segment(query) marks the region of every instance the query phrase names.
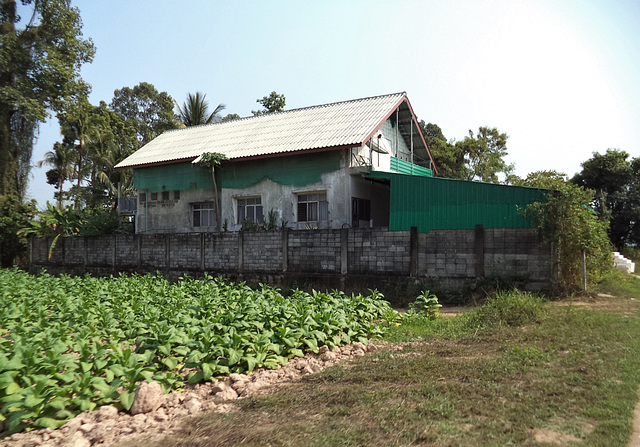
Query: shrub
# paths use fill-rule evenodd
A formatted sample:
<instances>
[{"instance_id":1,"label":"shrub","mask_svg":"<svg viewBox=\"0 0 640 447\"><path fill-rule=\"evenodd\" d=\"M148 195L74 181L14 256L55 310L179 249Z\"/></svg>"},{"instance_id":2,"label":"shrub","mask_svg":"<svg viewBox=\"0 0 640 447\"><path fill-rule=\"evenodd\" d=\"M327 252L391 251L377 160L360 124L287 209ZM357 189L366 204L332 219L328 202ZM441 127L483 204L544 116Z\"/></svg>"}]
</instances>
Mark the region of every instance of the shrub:
<instances>
[{"instance_id":1,"label":"shrub","mask_svg":"<svg viewBox=\"0 0 640 447\"><path fill-rule=\"evenodd\" d=\"M442 307L438 302L438 297L427 290L419 295L414 302L409 304L409 310L407 313L408 316L420 316L425 317L428 319L433 319L438 315L440 306Z\"/></svg>"},{"instance_id":2,"label":"shrub","mask_svg":"<svg viewBox=\"0 0 640 447\"><path fill-rule=\"evenodd\" d=\"M500 292L493 297L489 297L483 306L469 313L469 318L473 324L486 327L491 326L520 326L531 323L539 322L545 313L544 300L542 297L526 292L514 290L507 292Z\"/></svg>"}]
</instances>

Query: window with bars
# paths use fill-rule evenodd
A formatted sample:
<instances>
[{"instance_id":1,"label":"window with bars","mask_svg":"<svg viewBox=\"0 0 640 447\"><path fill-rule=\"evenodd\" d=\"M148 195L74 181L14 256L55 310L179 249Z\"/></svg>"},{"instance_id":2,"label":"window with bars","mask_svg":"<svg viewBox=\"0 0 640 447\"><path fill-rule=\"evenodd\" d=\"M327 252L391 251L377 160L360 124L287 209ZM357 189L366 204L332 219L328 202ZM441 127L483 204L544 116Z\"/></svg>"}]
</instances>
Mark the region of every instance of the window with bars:
<instances>
[{"instance_id":1,"label":"window with bars","mask_svg":"<svg viewBox=\"0 0 640 447\"><path fill-rule=\"evenodd\" d=\"M314 193L310 194L298 194L297 218L298 222L309 222L328 221L328 205L326 193Z\"/></svg>"},{"instance_id":2,"label":"window with bars","mask_svg":"<svg viewBox=\"0 0 640 447\"><path fill-rule=\"evenodd\" d=\"M263 208L261 202L261 197L252 197L248 198L237 198L237 223L241 224L246 221L257 223L263 223L264 221Z\"/></svg>"},{"instance_id":3,"label":"window with bars","mask_svg":"<svg viewBox=\"0 0 640 447\"><path fill-rule=\"evenodd\" d=\"M213 202L205 202L203 203L195 203L191 205L192 213L192 221L194 227L210 227L215 225L215 218L214 206Z\"/></svg>"}]
</instances>

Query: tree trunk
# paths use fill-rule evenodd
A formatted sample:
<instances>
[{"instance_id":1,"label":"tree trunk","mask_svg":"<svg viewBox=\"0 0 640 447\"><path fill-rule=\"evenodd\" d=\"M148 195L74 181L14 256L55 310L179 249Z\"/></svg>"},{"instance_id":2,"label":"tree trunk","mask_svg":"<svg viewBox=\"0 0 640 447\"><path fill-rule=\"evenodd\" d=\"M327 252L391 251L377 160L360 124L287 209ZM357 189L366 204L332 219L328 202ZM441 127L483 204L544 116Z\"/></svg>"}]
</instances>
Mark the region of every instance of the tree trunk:
<instances>
[{"instance_id":1,"label":"tree trunk","mask_svg":"<svg viewBox=\"0 0 640 447\"><path fill-rule=\"evenodd\" d=\"M217 231L220 235L221 231L221 211L220 196L218 190L216 178L215 173L215 165L212 165L212 175L214 186L214 199L216 210L216 221Z\"/></svg>"},{"instance_id":2,"label":"tree trunk","mask_svg":"<svg viewBox=\"0 0 640 447\"><path fill-rule=\"evenodd\" d=\"M14 111L13 106L7 103L0 104L0 194L10 194L17 193L17 185L14 185L15 173L14 171L16 167L14 157L12 156L11 139L11 122ZM3 16L7 19L0 24L0 33L2 36L11 34L15 35L16 5L16 0L4 0L2 3ZM11 64L7 64L6 66L0 69L0 89L4 90L8 87L13 86L15 82L15 74L9 68Z\"/></svg>"}]
</instances>

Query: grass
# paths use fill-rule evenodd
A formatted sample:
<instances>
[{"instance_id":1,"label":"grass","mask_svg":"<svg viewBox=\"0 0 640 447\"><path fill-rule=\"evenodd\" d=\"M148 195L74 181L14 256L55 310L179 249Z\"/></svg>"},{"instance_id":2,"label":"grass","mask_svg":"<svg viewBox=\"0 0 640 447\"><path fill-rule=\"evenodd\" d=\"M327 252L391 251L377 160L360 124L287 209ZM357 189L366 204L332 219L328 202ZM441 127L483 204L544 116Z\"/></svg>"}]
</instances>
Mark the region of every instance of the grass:
<instances>
[{"instance_id":1,"label":"grass","mask_svg":"<svg viewBox=\"0 0 640 447\"><path fill-rule=\"evenodd\" d=\"M440 317L433 320L414 318L393 329L386 339L394 343L404 343L402 351L382 350L354 361L304 378L271 395L238 400L237 410L226 414L206 414L190 420L178 435L163 440L157 445L178 446L233 445L262 446L383 446L427 445L442 446L547 445L624 446L628 441L640 377L640 278L627 276L609 278L598 285L599 291L615 297L577 297L571 302L549 303L533 295L515 292L500 294L482 307L457 317Z\"/></svg>"}]
</instances>

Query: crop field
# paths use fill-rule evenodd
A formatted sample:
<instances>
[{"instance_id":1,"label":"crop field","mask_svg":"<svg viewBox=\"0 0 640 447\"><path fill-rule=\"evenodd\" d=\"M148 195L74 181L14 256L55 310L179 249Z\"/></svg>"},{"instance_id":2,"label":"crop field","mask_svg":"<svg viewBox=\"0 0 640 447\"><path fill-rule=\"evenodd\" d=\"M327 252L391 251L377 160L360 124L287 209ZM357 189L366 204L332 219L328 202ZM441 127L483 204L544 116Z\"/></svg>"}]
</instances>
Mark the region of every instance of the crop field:
<instances>
[{"instance_id":1,"label":"crop field","mask_svg":"<svg viewBox=\"0 0 640 447\"><path fill-rule=\"evenodd\" d=\"M378 322L396 319L397 315L379 294L349 296L339 292L309 294L297 290L286 298L276 289L266 286L256 291L244 284L235 284L209 277L202 280L183 279L175 284L155 276L123 276L116 278L33 276L17 270L0 270L0 423L5 434L35 427L58 427L75 414L105 404L114 404L125 410L130 408L138 384L145 379L159 382L166 391L233 372L249 372L258 367L276 368L290 358L317 351L321 345L336 346L381 336L386 326Z\"/></svg>"}]
</instances>

